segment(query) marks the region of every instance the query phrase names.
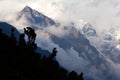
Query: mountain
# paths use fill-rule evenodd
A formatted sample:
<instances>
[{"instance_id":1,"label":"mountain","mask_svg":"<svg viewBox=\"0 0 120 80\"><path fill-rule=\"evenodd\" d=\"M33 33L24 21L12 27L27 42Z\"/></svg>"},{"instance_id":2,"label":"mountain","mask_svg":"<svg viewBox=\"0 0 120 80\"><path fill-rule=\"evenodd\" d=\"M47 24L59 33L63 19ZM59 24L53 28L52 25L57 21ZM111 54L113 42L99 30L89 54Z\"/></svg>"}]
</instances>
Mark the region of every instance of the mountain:
<instances>
[{"instance_id":1,"label":"mountain","mask_svg":"<svg viewBox=\"0 0 120 80\"><path fill-rule=\"evenodd\" d=\"M55 25L55 21L41 13L36 10L33 9L28 6L27 6L21 10L17 15L16 20L18 22L23 22L24 25L29 26L38 27L38 28L51 26L54 25Z\"/></svg>"},{"instance_id":2,"label":"mountain","mask_svg":"<svg viewBox=\"0 0 120 80\"><path fill-rule=\"evenodd\" d=\"M17 21L13 23L21 23L20 29L24 29L21 26L34 26L37 35L36 40L37 45L38 43L38 47L40 47L43 49L50 51L55 47L57 48L58 52L56 56L56 60L58 61L60 65L70 71L74 70L78 72L78 73L82 71L83 72L86 74L86 80L88 79L89 80L113 80L118 79L119 77L118 75L116 79L116 73L117 70L112 66L115 65L113 61L103 53L102 45L104 45L106 40L98 36L96 30L89 24L85 24L82 29L81 31L80 31L74 27L76 26L70 25L53 26L47 27L47 26L56 24L53 20L31 8L27 6L21 11L17 14L17 18L14 19L14 21ZM44 27L41 29L40 25ZM113 72L111 71L116 70ZM18 28L18 26L15 27ZM99 41L103 40L102 41L102 42ZM104 46L103 48L105 49ZM109 46L108 44L107 46ZM50 20L47 20L48 19ZM12 25L12 22L11 23ZM45 52L46 54L46 51Z\"/></svg>"},{"instance_id":3,"label":"mountain","mask_svg":"<svg viewBox=\"0 0 120 80\"><path fill-rule=\"evenodd\" d=\"M67 65L72 67L68 67L74 69L73 67L77 68L77 72L82 71L86 73L87 73L86 76L88 80L99 80L100 77L97 76L99 76L101 76L105 78L104 80L108 79L106 78L112 76L109 74L109 70L106 68L110 67L109 68L111 67L107 65L109 65L112 63L108 61L110 60L108 59L100 52L93 46L90 44L89 40L74 27L67 26L69 27L65 27L65 30L69 31L68 32L68 34L64 34L64 36L60 37L55 35L51 35L50 37L53 42L58 45L59 45L59 47L63 49L67 52L68 56L70 56L70 59L65 59L64 58L65 56L61 58L58 62L64 66L65 65L68 63L70 63ZM92 69L96 69L95 70L96 72L94 72L93 70L93 73L97 75L95 75L93 75L97 77L92 78L93 77L91 74L89 74L89 70L91 73L90 69L91 71ZM63 62L61 63L60 61L64 60L63 61L65 60L66 62L67 63ZM102 69L103 66L106 69ZM105 77L104 74L107 74ZM96 73L97 72L99 72L99 73L100 74ZM62 54L65 55L65 54L66 53ZM82 64L81 62L82 60ZM91 76L92 76L92 77L89 77ZM75 58L77 59L74 59ZM70 61L72 62L69 62Z\"/></svg>"},{"instance_id":4,"label":"mountain","mask_svg":"<svg viewBox=\"0 0 120 80\"><path fill-rule=\"evenodd\" d=\"M120 33L120 30L119 32L120 28L118 27L116 28L112 28L106 32L104 32L103 37L103 43L105 43L101 45L101 49L102 47L101 51L105 54L105 56L109 58L116 63L120 63L120 58L119 60L120 55L120 51L119 44L120 46L119 41L120 43L119 39L120 41L120 35L119 37Z\"/></svg>"},{"instance_id":5,"label":"mountain","mask_svg":"<svg viewBox=\"0 0 120 80\"><path fill-rule=\"evenodd\" d=\"M11 35L11 31L12 27L14 30L14 34L18 41L20 33L19 32L15 27L5 22L0 22L0 27L2 30L2 32L10 37Z\"/></svg>"},{"instance_id":6,"label":"mountain","mask_svg":"<svg viewBox=\"0 0 120 80\"><path fill-rule=\"evenodd\" d=\"M82 20L83 21L79 24L83 24L77 27L81 28L80 29L80 30L83 35L83 36L87 37L87 40L88 38L90 44L92 45L100 52L106 57L110 59L114 62L119 64L120 62L120 58L119 60L120 54L120 41L119 43L120 39L120 28L119 26L112 28L108 30L105 30L98 35L96 34L98 34L96 30L94 29L92 25Z\"/></svg>"},{"instance_id":7,"label":"mountain","mask_svg":"<svg viewBox=\"0 0 120 80\"><path fill-rule=\"evenodd\" d=\"M83 26L82 30L83 34L87 36L88 37L94 36L95 38L97 35L96 30L93 28L91 24L87 23Z\"/></svg>"},{"instance_id":8,"label":"mountain","mask_svg":"<svg viewBox=\"0 0 120 80\"><path fill-rule=\"evenodd\" d=\"M87 38L90 42L90 44L91 44L99 51L105 56L110 59L114 62L116 63L120 63L120 58L119 60L120 54L120 49L119 45L120 35L119 37L120 33L119 30L120 28L119 27L115 28L111 28L111 29L107 31L105 30L98 35L98 36L94 36L90 34L95 34L96 35L97 33L95 30L95 28L94 30L90 24L86 24L88 25L86 26L87 25L83 26L82 31L83 31L83 35L87 37ZM91 32L93 33L88 33ZM89 35L86 35L87 34Z\"/></svg>"}]
</instances>

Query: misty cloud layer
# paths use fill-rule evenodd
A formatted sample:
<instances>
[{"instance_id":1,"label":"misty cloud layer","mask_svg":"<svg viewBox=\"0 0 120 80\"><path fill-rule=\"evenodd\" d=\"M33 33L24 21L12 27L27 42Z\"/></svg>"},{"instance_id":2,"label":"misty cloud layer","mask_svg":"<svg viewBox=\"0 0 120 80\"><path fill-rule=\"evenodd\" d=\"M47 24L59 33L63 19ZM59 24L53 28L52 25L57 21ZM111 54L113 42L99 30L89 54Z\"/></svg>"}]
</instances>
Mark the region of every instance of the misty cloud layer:
<instances>
[{"instance_id":1,"label":"misty cloud layer","mask_svg":"<svg viewBox=\"0 0 120 80\"><path fill-rule=\"evenodd\" d=\"M82 72L84 72L85 76L84 74L85 80L90 80L88 79L95 80L119 80L120 78L119 76L120 72L120 64L115 63L110 60L109 58L105 57L102 56L97 59L99 60L103 60L103 63L99 63L98 61L98 65L96 64L92 64L92 62L89 58L87 59L83 58L88 56L87 55L90 57L94 58L95 56L91 54L92 55L85 53L80 53L85 55L84 56L84 57L83 56L79 56L79 53L71 47L70 49L66 49L66 50L61 47L57 44L54 43L50 38L51 35L54 35L62 37L63 34L66 35L66 32L61 35L61 33L63 29L61 27L57 27L51 26L50 28L49 26L46 33L46 29L44 30L37 30L36 33L38 34L36 42L38 45L38 46L42 48L50 51L51 52L54 47L56 47L58 52L56 58L60 65L70 71L74 70L79 73ZM53 30L55 30L58 29L60 30L60 33ZM97 66L99 67L96 67Z\"/></svg>"}]
</instances>

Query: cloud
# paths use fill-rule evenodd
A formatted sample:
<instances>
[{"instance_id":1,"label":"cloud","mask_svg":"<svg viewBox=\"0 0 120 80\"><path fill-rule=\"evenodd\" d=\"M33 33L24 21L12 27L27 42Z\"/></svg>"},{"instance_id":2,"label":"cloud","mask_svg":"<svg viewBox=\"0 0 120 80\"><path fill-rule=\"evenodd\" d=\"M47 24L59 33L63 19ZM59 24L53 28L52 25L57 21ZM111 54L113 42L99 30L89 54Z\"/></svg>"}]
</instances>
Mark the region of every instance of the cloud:
<instances>
[{"instance_id":1,"label":"cloud","mask_svg":"<svg viewBox=\"0 0 120 80\"><path fill-rule=\"evenodd\" d=\"M119 25L119 18L115 17L116 13L119 9L120 5L119 7L119 1L117 0L113 1L113 0L89 0L90 1L86 0L85 1L81 0L78 0L74 1L72 0L68 2L67 1L65 2L64 0L64 5L66 9L64 10L66 10L73 15L74 15L74 18L78 19L76 20L82 19L92 24L97 30L101 30L110 28L112 26Z\"/></svg>"},{"instance_id":2,"label":"cloud","mask_svg":"<svg viewBox=\"0 0 120 80\"><path fill-rule=\"evenodd\" d=\"M19 11L27 5L35 9L52 18L57 21L59 21L63 23L67 23L72 21L75 22L76 22L82 19L85 21L89 22L91 24L100 32L104 29L106 29L110 28L114 26L118 26L120 25L119 20L120 22L120 9L119 11L120 5L120 1L118 0L68 0L70 1L62 0L36 0L38 1L32 0L20 0L22 1L16 0L11 0L13 1L7 0L0 0L0 14L1 12L0 18L2 19L5 15L13 13Z\"/></svg>"},{"instance_id":3,"label":"cloud","mask_svg":"<svg viewBox=\"0 0 120 80\"><path fill-rule=\"evenodd\" d=\"M50 27L52 28L47 29L47 32L46 29L41 30L37 30L36 32L37 34L37 38L36 42L38 45L40 47L46 50L49 50L51 52L54 47L56 47L58 52L56 58L60 65L69 71L72 71L73 70L77 72L78 73L83 72L84 74L85 80L90 80L88 79L95 80L118 80L120 79L119 74L120 68L120 64L117 64L113 62L109 59L105 57L101 56L97 54L99 57L95 60L95 63L97 59L98 60L97 64L93 63L94 61L91 61L90 57L91 58L95 58L95 56L89 53L89 50L88 53L79 53L71 47L70 49L64 49L60 47L60 46L56 44L50 39L51 33L53 34L51 35L61 36L61 32L62 32L62 28L61 27L57 27L57 28L53 26ZM55 29L61 29L61 30L59 30L60 32L60 33L53 30L57 30ZM83 56L78 56L81 54ZM64 35L65 34L63 30Z\"/></svg>"}]
</instances>

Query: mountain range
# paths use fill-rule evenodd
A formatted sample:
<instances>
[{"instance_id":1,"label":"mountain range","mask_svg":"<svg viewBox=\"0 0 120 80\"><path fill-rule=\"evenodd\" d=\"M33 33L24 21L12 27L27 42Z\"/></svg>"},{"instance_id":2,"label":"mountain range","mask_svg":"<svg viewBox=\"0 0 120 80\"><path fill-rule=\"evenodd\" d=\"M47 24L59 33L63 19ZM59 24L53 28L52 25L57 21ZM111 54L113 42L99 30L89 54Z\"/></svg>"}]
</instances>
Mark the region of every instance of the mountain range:
<instances>
[{"instance_id":1,"label":"mountain range","mask_svg":"<svg viewBox=\"0 0 120 80\"><path fill-rule=\"evenodd\" d=\"M21 30L25 27L29 26L35 29L37 36L36 42L40 48L50 51L55 47L58 49L58 53L56 57L56 59L59 63L59 64L65 68L70 71L73 70L77 71L78 73L82 71L83 72L85 73L86 80L110 80L119 80L120 78L120 77L116 75L119 72L115 72L119 69L120 71L120 68L116 69L117 68L113 66L115 65L119 65L120 61L119 56L120 58L119 41L119 33L118 35L115 31L103 32L104 34L101 36L97 34L97 32L92 25L88 23L84 24L84 25L81 30L77 29L74 25L70 24L71 25L64 25L61 23L59 23L59 25L52 19L37 11L33 9L28 6L27 6L24 8L19 12L11 19L7 19L6 22L11 23L9 24L14 25L21 33ZM0 23L0 25L1 27L2 23ZM113 72L111 71L116 70Z\"/></svg>"}]
</instances>

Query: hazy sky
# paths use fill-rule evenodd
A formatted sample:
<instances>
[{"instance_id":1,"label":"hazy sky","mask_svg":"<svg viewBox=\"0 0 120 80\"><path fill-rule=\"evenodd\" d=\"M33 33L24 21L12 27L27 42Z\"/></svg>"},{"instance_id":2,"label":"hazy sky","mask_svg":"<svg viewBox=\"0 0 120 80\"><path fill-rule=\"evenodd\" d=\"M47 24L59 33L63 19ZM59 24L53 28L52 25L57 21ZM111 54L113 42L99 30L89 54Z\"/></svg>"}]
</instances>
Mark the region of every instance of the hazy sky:
<instances>
[{"instance_id":1,"label":"hazy sky","mask_svg":"<svg viewBox=\"0 0 120 80\"><path fill-rule=\"evenodd\" d=\"M19 11L24 7L27 5L33 8L34 9L38 10L43 13L52 18L56 20L59 20L65 23L70 21L74 21L76 22L82 19L90 23L96 28L99 30L104 30L102 29L118 26L120 25L120 0L68 0L70 1L66 0L0 0L0 18L4 17L5 15L13 13Z\"/></svg>"}]
</instances>

